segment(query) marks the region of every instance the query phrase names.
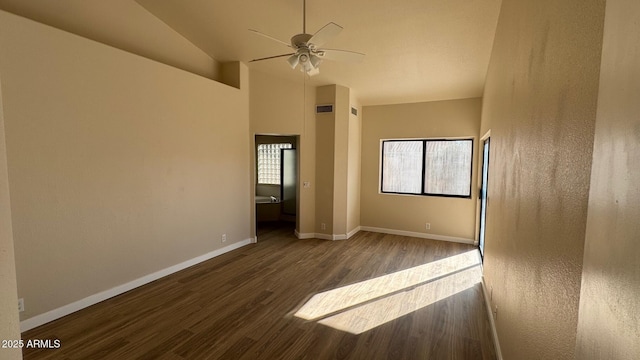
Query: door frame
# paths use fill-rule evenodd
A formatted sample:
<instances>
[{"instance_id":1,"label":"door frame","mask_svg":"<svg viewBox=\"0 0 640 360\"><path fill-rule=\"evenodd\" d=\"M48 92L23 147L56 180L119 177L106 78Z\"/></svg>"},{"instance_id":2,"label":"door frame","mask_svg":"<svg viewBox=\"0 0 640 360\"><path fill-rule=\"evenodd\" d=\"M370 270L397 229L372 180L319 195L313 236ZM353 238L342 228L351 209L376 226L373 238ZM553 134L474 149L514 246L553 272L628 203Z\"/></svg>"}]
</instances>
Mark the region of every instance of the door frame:
<instances>
[{"instance_id":1,"label":"door frame","mask_svg":"<svg viewBox=\"0 0 640 360\"><path fill-rule=\"evenodd\" d=\"M301 186L300 179L302 138L301 134L289 134L267 133L257 132L259 133L252 133L250 144L250 152L251 178L249 191L250 197L250 238L253 243L258 243L257 230L257 222L256 205L255 201L257 181L258 176L257 171L257 143L256 138L259 136L288 138L294 138L296 143L296 216L296 234L300 228L300 206L301 198L300 190Z\"/></svg>"},{"instance_id":2,"label":"door frame","mask_svg":"<svg viewBox=\"0 0 640 360\"><path fill-rule=\"evenodd\" d=\"M480 231L486 230L486 211L485 214L485 227L483 230L481 227L482 199L483 175L483 169L486 160L488 167L489 165L489 159L485 159L484 152L484 143L488 140L490 145L491 131L492 130L488 130L481 138L479 142L479 146L478 177L477 179L478 183L477 199L476 222L475 241L475 245L479 247L480 245ZM488 207L489 199L487 194L485 206ZM489 149L489 156L491 152L491 149ZM487 170L489 173L489 168ZM482 257L484 255L481 253Z\"/></svg>"},{"instance_id":3,"label":"door frame","mask_svg":"<svg viewBox=\"0 0 640 360\"><path fill-rule=\"evenodd\" d=\"M297 200L299 188L298 183L298 147L290 149L281 149L281 167L280 172L281 184L281 188L280 199L282 203L282 207L281 214L288 216L293 216L297 218L298 206L298 200ZM293 213L287 213L285 205L285 168L284 164L285 160L285 154L290 152L293 153L294 159L294 163L295 191L295 199L296 205Z\"/></svg>"}]
</instances>

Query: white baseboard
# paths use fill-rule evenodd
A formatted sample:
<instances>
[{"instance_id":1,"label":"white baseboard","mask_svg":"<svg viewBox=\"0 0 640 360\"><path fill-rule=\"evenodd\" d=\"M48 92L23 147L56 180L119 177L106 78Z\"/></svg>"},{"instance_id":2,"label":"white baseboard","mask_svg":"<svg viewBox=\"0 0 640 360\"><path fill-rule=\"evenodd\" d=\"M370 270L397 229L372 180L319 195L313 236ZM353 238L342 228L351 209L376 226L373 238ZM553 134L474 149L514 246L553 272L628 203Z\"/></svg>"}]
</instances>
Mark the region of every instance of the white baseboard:
<instances>
[{"instance_id":1,"label":"white baseboard","mask_svg":"<svg viewBox=\"0 0 640 360\"><path fill-rule=\"evenodd\" d=\"M296 229L294 232L295 236L299 239L310 239L315 238L316 233L299 233Z\"/></svg>"},{"instance_id":2,"label":"white baseboard","mask_svg":"<svg viewBox=\"0 0 640 360\"><path fill-rule=\"evenodd\" d=\"M197 264L252 243L254 239L248 239L232 244L225 247L205 254L161 270L139 278L132 281L90 296L47 312L22 321L20 324L21 332L27 331L85 308L128 291Z\"/></svg>"},{"instance_id":3,"label":"white baseboard","mask_svg":"<svg viewBox=\"0 0 640 360\"><path fill-rule=\"evenodd\" d=\"M336 236L338 235L328 234L316 233L315 236L316 238L326 240L336 240Z\"/></svg>"},{"instance_id":4,"label":"white baseboard","mask_svg":"<svg viewBox=\"0 0 640 360\"><path fill-rule=\"evenodd\" d=\"M357 227L348 233L347 234L347 239L349 239L359 232L360 230L361 232L361 226L359 226Z\"/></svg>"},{"instance_id":5,"label":"white baseboard","mask_svg":"<svg viewBox=\"0 0 640 360\"><path fill-rule=\"evenodd\" d=\"M493 340L496 353L497 360L503 360L496 327L495 322L493 315L492 306L490 296L485 283L484 276L482 276L482 281L481 281L485 303L492 333Z\"/></svg>"},{"instance_id":6,"label":"white baseboard","mask_svg":"<svg viewBox=\"0 0 640 360\"><path fill-rule=\"evenodd\" d=\"M359 227L362 231L366 231L389 234L396 235L429 239L461 243L473 245L476 241L473 239L471 239L456 237L441 235L425 233L413 232L401 230L389 229L364 226Z\"/></svg>"},{"instance_id":7,"label":"white baseboard","mask_svg":"<svg viewBox=\"0 0 640 360\"><path fill-rule=\"evenodd\" d=\"M335 241L336 240L345 240L350 238L362 229L358 227L346 234L333 234L311 233L299 233L297 230L294 232L296 237L299 239L310 239L314 238L318 239Z\"/></svg>"},{"instance_id":8,"label":"white baseboard","mask_svg":"<svg viewBox=\"0 0 640 360\"><path fill-rule=\"evenodd\" d=\"M333 234L311 233L299 233L296 229L295 236L299 239L311 239L313 238L327 240L344 240L349 239L360 231L366 231L389 234L421 238L444 241L454 242L475 245L477 245L476 241L472 239L463 238L448 236L434 234L413 232L408 231L364 226L358 226L348 233L346 234Z\"/></svg>"},{"instance_id":9,"label":"white baseboard","mask_svg":"<svg viewBox=\"0 0 640 360\"><path fill-rule=\"evenodd\" d=\"M296 229L295 234L295 236L299 239L312 239L333 240L337 240L334 238L336 235L317 233L299 233Z\"/></svg>"}]
</instances>

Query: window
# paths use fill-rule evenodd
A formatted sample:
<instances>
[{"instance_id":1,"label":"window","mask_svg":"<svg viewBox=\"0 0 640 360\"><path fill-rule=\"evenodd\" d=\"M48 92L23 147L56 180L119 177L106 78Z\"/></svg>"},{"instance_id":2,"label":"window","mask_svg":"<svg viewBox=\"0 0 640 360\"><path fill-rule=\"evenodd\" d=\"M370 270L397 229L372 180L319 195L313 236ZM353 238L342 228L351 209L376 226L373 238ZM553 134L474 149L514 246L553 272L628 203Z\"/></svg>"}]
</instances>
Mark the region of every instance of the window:
<instances>
[{"instance_id":1,"label":"window","mask_svg":"<svg viewBox=\"0 0 640 360\"><path fill-rule=\"evenodd\" d=\"M471 198L471 183L473 144L473 139L442 140L438 139L421 139L419 140L383 140L382 145L381 170L381 193L387 193L446 196Z\"/></svg>"},{"instance_id":2,"label":"window","mask_svg":"<svg viewBox=\"0 0 640 360\"><path fill-rule=\"evenodd\" d=\"M383 161L382 192L419 194L422 193L422 168L424 145L424 141L383 141Z\"/></svg>"},{"instance_id":3,"label":"window","mask_svg":"<svg viewBox=\"0 0 640 360\"><path fill-rule=\"evenodd\" d=\"M281 185L281 149L288 149L292 148L292 144L288 143L279 143L275 144L259 144L257 147L257 162L258 184L266 184Z\"/></svg>"}]
</instances>

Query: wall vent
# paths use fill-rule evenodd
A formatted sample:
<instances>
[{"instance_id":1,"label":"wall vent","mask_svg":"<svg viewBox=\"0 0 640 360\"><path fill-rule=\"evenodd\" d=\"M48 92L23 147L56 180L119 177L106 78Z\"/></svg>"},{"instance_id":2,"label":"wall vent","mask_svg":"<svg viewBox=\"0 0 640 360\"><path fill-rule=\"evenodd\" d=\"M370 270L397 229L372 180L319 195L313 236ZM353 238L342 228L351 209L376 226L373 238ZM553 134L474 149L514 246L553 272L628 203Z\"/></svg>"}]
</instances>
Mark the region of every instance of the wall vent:
<instances>
[{"instance_id":1,"label":"wall vent","mask_svg":"<svg viewBox=\"0 0 640 360\"><path fill-rule=\"evenodd\" d=\"M325 105L316 105L316 113L332 113L333 111L333 104L329 104Z\"/></svg>"},{"instance_id":2,"label":"wall vent","mask_svg":"<svg viewBox=\"0 0 640 360\"><path fill-rule=\"evenodd\" d=\"M356 108L352 107L351 108L351 114L357 116L358 114L358 112Z\"/></svg>"}]
</instances>

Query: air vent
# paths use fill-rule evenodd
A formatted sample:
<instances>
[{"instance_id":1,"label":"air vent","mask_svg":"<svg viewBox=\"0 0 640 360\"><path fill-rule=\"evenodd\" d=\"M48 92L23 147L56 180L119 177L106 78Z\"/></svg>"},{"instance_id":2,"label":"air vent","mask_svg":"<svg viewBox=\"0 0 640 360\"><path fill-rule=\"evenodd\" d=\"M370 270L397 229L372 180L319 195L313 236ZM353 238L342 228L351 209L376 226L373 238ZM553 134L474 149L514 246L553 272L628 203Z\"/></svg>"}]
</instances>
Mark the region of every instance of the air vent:
<instances>
[{"instance_id":1,"label":"air vent","mask_svg":"<svg viewBox=\"0 0 640 360\"><path fill-rule=\"evenodd\" d=\"M358 110L356 108L352 107L351 108L351 114L357 116L358 114Z\"/></svg>"},{"instance_id":2,"label":"air vent","mask_svg":"<svg viewBox=\"0 0 640 360\"><path fill-rule=\"evenodd\" d=\"M332 113L333 111L333 105L331 104L327 105L317 105L316 108L316 113Z\"/></svg>"}]
</instances>

